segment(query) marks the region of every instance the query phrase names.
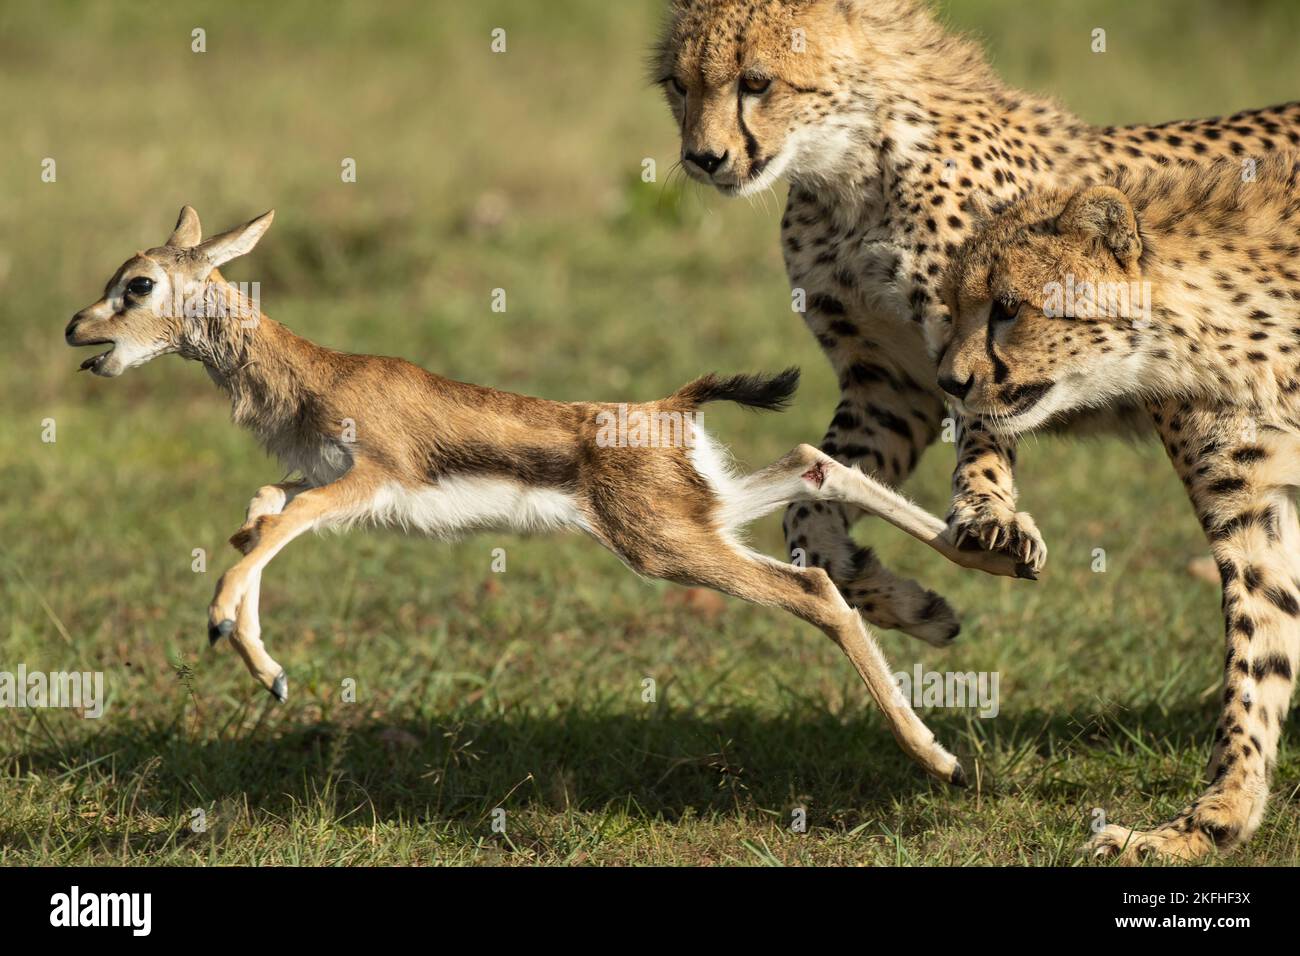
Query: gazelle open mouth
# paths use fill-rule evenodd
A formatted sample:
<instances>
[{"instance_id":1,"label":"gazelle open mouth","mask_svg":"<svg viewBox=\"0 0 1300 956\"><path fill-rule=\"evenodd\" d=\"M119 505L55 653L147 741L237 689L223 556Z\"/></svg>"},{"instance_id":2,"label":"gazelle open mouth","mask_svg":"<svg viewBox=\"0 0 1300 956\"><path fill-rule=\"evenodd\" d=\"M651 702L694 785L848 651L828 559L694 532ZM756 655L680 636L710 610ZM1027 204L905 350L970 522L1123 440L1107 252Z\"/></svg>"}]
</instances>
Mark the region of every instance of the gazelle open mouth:
<instances>
[{"instance_id":1,"label":"gazelle open mouth","mask_svg":"<svg viewBox=\"0 0 1300 956\"><path fill-rule=\"evenodd\" d=\"M102 364L114 350L116 347L115 343L109 343L105 341L84 343L84 344L91 345L110 344L110 348L103 352L86 359L81 364L79 370L90 370L94 372L98 370Z\"/></svg>"}]
</instances>

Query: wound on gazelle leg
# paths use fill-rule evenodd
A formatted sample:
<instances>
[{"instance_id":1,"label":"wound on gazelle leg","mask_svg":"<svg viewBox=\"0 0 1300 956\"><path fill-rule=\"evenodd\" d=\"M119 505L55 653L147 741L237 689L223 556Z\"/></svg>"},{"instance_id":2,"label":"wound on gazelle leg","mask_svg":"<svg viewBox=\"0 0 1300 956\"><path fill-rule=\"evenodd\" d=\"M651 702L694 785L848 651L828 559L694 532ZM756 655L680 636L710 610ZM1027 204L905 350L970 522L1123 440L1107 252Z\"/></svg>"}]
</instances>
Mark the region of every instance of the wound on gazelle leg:
<instances>
[{"instance_id":1,"label":"wound on gazelle leg","mask_svg":"<svg viewBox=\"0 0 1300 956\"><path fill-rule=\"evenodd\" d=\"M821 488L824 483L826 476L825 471L826 463L823 461L819 461L811 468L802 474L801 478L812 483L816 488Z\"/></svg>"}]
</instances>

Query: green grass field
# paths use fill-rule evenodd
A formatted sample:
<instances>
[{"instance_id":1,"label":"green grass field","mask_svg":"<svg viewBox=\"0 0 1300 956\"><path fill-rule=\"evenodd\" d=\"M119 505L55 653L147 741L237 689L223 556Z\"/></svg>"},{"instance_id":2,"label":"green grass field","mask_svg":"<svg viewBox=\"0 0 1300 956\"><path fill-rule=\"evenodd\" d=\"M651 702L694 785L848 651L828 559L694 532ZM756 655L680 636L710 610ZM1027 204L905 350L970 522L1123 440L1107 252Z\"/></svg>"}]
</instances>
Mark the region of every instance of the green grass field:
<instances>
[{"instance_id":1,"label":"green grass field","mask_svg":"<svg viewBox=\"0 0 1300 956\"><path fill-rule=\"evenodd\" d=\"M666 177L678 149L672 125L641 65L660 15L658 0L500 0L364 5L13 2L0 7L0 308L0 670L102 670L109 702L99 721L52 709L0 710L0 864L1072 864L1094 807L1128 826L1159 822L1197 793L1216 711L1222 641L1217 589L1184 571L1205 545L1159 448L1029 441L1022 452L1021 495L1052 547L1048 572L1037 585L963 573L889 528L861 529L890 563L946 594L966 615L962 640L942 653L893 632L880 637L894 668L998 672L1002 706L995 720L952 709L924 712L941 739L962 754L976 786L958 793L926 780L897 749L847 661L822 635L788 617L639 580L586 540L487 535L450 545L377 532L300 539L267 572L261 611L269 651L289 670L291 700L275 706L226 645L208 651L204 613L249 496L281 475L250 438L229 425L225 403L198 366L169 358L112 381L80 375L62 328L134 250L161 243L187 201L213 232L276 206L277 222L257 251L226 274L260 284L266 313L315 340L342 349L402 355L442 374L558 399L640 400L659 396L705 370L806 369L796 407L776 417L711 406L711 428L752 465L821 435L837 391L826 362L790 307L776 236L781 197L736 203ZM983 35L1008 81L1055 94L1090 120L1106 123L1207 115L1295 98L1300 6L1277 2L951 0L949 20ZM1300 761L1284 743L1268 817L1255 840L1226 863L1296 863ZM952 450L935 446L908 490L942 514ZM778 517L754 527L759 547L782 551ZM1089 53L1090 30L1106 27L1109 53ZM507 289L508 312L490 311L491 289ZM642 159L658 161L658 183L641 182ZM507 53L489 51L494 27L507 30ZM340 182L343 158L357 160L357 182ZM506 549L506 573L491 573L493 548ZM194 28L206 30L206 53L190 52ZM807 832L791 830L794 809L807 810ZM41 181L43 159L56 160L56 182ZM657 701L642 702L644 679L656 681Z\"/></svg>"}]
</instances>

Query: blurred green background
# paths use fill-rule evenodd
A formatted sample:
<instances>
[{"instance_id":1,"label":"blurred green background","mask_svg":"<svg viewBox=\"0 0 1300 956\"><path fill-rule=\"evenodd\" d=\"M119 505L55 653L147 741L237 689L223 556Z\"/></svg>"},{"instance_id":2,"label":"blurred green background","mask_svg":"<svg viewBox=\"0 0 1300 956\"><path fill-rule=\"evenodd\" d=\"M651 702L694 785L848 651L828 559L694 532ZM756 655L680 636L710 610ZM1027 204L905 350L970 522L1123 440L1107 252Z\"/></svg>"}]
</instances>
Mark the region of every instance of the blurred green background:
<instances>
[{"instance_id":1,"label":"blurred green background","mask_svg":"<svg viewBox=\"0 0 1300 956\"><path fill-rule=\"evenodd\" d=\"M375 532L299 540L268 571L261 610L267 643L291 676L290 703L273 707L227 647L207 651L203 614L249 496L280 471L228 421L226 405L198 367L170 357L111 381L80 375L62 328L133 251L163 242L183 202L196 206L209 233L276 207L276 224L254 254L225 273L260 284L264 310L297 331L333 348L402 355L442 374L558 399L641 400L660 396L702 371L805 367L797 405L781 417L710 408L712 428L752 465L821 434L837 397L832 374L790 305L776 238L781 196L732 203L668 174L678 150L674 127L643 67L662 12L660 0L442 0L402 3L5 2L0 9L0 474L0 669L102 669L112 698L99 722L56 711L0 711L0 862L934 862L1069 863L1095 805L1130 826L1155 822L1195 794L1214 718L1221 642L1217 590L1184 571L1204 545L1179 487L1158 448L1028 441L1022 454L1021 491L1052 547L1048 574L1035 587L965 574L889 530L862 530L892 563L944 592L966 615L962 642L940 653L894 633L880 636L894 666L1000 672L1002 709L995 721L932 710L926 720L975 770L977 792L956 795L918 778L873 712L849 665L819 633L768 612L638 580L593 545L575 538L527 541L490 534L448 545ZM980 34L1007 82L1055 95L1088 120L1106 124L1210 115L1297 98L1300 4L1203 0L953 0L941 9L952 26ZM1268 821L1238 862L1294 862L1300 837L1293 810L1298 764L1284 750ZM935 447L909 491L942 513L952 448ZM756 544L780 553L779 519L755 527ZM790 832L794 806L808 808L810 832ZM508 811L506 837L487 825L496 806ZM189 825L196 808L218 821L200 834ZM1108 52L1090 53L1093 28L1107 29ZM507 573L489 572L494 547L507 549ZM496 287L508 291L505 315L488 308ZM358 703L339 701L346 678L357 681ZM340 162L356 159L357 182L342 183ZM490 51L492 29L506 30L506 53ZM207 551L207 573L191 570L193 548ZM659 686L654 705L640 699L645 677ZM41 182L43 159L57 162L57 182ZM191 52L193 29L206 30L206 53ZM643 160L657 163L657 182L642 182ZM55 420L58 441L42 442L44 420Z\"/></svg>"}]
</instances>

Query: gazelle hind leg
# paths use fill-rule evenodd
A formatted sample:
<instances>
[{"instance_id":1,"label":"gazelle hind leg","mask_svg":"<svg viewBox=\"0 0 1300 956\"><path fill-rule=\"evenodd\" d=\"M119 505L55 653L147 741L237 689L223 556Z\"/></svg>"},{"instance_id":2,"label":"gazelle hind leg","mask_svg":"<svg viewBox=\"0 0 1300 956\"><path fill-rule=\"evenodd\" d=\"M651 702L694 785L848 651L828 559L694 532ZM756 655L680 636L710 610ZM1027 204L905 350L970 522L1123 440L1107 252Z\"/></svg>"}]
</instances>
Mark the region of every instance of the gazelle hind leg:
<instances>
[{"instance_id":1,"label":"gazelle hind leg","mask_svg":"<svg viewBox=\"0 0 1300 956\"><path fill-rule=\"evenodd\" d=\"M677 579L704 585L760 605L782 608L821 629L849 658L903 750L933 776L955 785L965 785L965 773L956 758L946 750L911 708L893 678L887 662L857 612L847 604L826 573L821 568L802 568L782 563L719 539L708 551L710 558L699 567L697 575Z\"/></svg>"},{"instance_id":2,"label":"gazelle hind leg","mask_svg":"<svg viewBox=\"0 0 1300 956\"><path fill-rule=\"evenodd\" d=\"M824 568L848 601L872 626L898 630L934 646L948 646L960 634L960 618L942 595L885 567L872 548L859 546L850 531L864 512L832 503L814 507L799 502L788 507L782 520L788 555L800 554L807 564ZM904 364L895 364L886 349L872 348L860 356L844 354L840 369L845 391L823 442L826 454L848 466L871 470L887 483L899 484L906 479L937 434L945 411L937 392L926 388L907 393L908 402L900 402ZM875 427L872 417L892 411L899 427ZM856 382L852 377L860 370L871 370L867 381Z\"/></svg>"},{"instance_id":3,"label":"gazelle hind leg","mask_svg":"<svg viewBox=\"0 0 1300 956\"><path fill-rule=\"evenodd\" d=\"M1010 555L997 552L960 550L950 541L946 523L913 503L888 486L856 469L843 465L806 443L797 447L773 465L737 480L724 498L723 521L732 527L793 501L813 501L812 507L835 508L846 506L876 515L923 542L956 564L998 575L1034 578L1032 568Z\"/></svg>"},{"instance_id":4,"label":"gazelle hind leg","mask_svg":"<svg viewBox=\"0 0 1300 956\"><path fill-rule=\"evenodd\" d=\"M900 631L936 647L948 647L959 635L961 626L958 614L942 596L913 579L894 573L883 565L874 548L857 544L850 530L866 512L835 503L796 502L786 510L783 521L785 537L792 557L800 557L809 564L825 569L846 599L869 623L879 628Z\"/></svg>"}]
</instances>

